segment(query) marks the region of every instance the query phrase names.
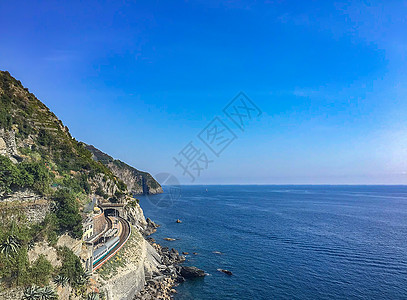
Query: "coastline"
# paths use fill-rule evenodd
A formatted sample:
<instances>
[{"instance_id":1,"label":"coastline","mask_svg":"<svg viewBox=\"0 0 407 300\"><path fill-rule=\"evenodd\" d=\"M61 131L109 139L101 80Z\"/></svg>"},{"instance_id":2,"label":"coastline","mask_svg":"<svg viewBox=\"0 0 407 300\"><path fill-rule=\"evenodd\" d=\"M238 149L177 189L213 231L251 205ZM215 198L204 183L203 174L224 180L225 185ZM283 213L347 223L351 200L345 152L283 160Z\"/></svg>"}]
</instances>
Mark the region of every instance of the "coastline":
<instances>
[{"instance_id":1,"label":"coastline","mask_svg":"<svg viewBox=\"0 0 407 300\"><path fill-rule=\"evenodd\" d=\"M178 265L185 261L185 257L179 254L177 250L173 248L164 247L159 244L152 238L146 238L146 240L156 251L161 258L162 265L158 267L158 271L153 273L152 276L146 276L146 282L144 288L135 295L134 299L141 299L145 300L152 299L171 299L171 296L176 293L175 287L185 280L180 273L180 266Z\"/></svg>"},{"instance_id":2,"label":"coastline","mask_svg":"<svg viewBox=\"0 0 407 300\"><path fill-rule=\"evenodd\" d=\"M178 250L161 245L153 238L149 236L155 232L160 227L148 218L147 221L148 226L146 228L144 237L147 243L153 248L160 258L160 264L155 272L154 270L151 274L146 274L144 288L137 293L134 298L138 300L161 299L165 300L172 299L172 296L178 292L174 289L180 284L188 279L205 276L204 271L194 267L184 266L183 264L186 260L185 255L180 255Z\"/></svg>"}]
</instances>

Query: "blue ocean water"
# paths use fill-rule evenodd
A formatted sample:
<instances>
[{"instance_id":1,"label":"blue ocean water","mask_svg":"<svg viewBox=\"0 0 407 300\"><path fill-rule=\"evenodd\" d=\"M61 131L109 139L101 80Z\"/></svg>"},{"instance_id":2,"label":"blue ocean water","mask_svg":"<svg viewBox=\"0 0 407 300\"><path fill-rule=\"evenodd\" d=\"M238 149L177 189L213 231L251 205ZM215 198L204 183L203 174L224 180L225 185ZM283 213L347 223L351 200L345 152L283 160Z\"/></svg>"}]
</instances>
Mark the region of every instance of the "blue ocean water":
<instances>
[{"instance_id":1,"label":"blue ocean water","mask_svg":"<svg viewBox=\"0 0 407 300\"><path fill-rule=\"evenodd\" d=\"M162 225L153 236L160 244L199 255L188 255L186 265L195 265L210 274L203 279L185 282L178 287L175 299L371 299L407 299L407 186L183 186L181 192L182 196L168 207L160 208L157 204L163 195L139 197L146 216ZM233 277L219 272L218 268L227 269L233 272ZM163 241L164 237L177 238L172 242ZM182 220L181 225L175 222L178 218ZM171 190L164 187L166 194ZM223 254L213 254L216 250Z\"/></svg>"}]
</instances>

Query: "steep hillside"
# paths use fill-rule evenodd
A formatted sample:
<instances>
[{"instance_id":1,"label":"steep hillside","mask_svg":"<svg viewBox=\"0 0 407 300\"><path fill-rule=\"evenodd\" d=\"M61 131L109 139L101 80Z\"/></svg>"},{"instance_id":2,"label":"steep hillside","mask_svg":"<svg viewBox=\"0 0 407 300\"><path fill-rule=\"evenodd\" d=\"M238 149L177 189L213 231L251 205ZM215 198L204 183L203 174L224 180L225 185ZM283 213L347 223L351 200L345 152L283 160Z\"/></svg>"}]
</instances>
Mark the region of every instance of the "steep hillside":
<instances>
[{"instance_id":1,"label":"steep hillside","mask_svg":"<svg viewBox=\"0 0 407 300\"><path fill-rule=\"evenodd\" d=\"M65 125L39 100L7 72L0 71L0 216L2 221L0 225L0 299L19 299L23 288L27 294L24 299L31 299L36 295L48 295L52 300L56 290L60 295L64 294L63 299L77 299L91 293L89 277L83 266L90 252L89 246L82 242L83 224L92 211L94 201L122 203L129 209L128 216L135 227L142 231L146 223L141 209L137 201L132 198L132 193L141 192L150 193L161 188L148 173L140 172L126 165L121 167L117 166L123 163L111 159L112 165L93 159L93 154L87 149L85 144L74 139ZM120 171L124 168L133 172L129 178ZM121 177L132 184L129 190ZM142 189L136 189L140 181Z\"/></svg>"},{"instance_id":2,"label":"steep hillside","mask_svg":"<svg viewBox=\"0 0 407 300\"><path fill-rule=\"evenodd\" d=\"M119 160L112 159L112 157L96 148L92 145L86 145L86 148L91 151L95 160L101 162L108 167L112 171L114 175L121 179L127 186L129 191L130 191L134 194L157 194L163 192L162 187L160 185L149 173L138 170Z\"/></svg>"}]
</instances>

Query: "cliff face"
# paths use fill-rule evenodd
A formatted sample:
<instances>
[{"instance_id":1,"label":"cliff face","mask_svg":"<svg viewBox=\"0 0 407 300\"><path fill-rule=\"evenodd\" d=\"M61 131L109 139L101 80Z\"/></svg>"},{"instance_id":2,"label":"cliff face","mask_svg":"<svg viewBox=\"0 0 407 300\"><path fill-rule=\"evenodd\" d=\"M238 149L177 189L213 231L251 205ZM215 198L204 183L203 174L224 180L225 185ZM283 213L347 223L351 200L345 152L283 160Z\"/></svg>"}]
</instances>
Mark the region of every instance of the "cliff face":
<instances>
[{"instance_id":1,"label":"cliff face","mask_svg":"<svg viewBox=\"0 0 407 300\"><path fill-rule=\"evenodd\" d=\"M163 192L162 188L158 182L147 172L140 171L119 160L115 160L110 156L96 148L92 145L86 145L86 148L92 153L95 160L100 162L107 166L112 171L114 175L121 179L127 186L128 190L135 194L157 194Z\"/></svg>"},{"instance_id":2,"label":"cliff face","mask_svg":"<svg viewBox=\"0 0 407 300\"><path fill-rule=\"evenodd\" d=\"M142 236L139 231L135 231L123 250L118 255L119 260L124 261L123 265L118 267L112 272L104 278L99 279L103 284L102 289L106 292L107 300L132 300L138 292L144 288L146 282L146 278L151 278L153 274L159 272L159 268L161 265L161 257L157 252ZM101 268L112 268L112 266L108 265ZM104 270L101 270L102 275Z\"/></svg>"}]
</instances>

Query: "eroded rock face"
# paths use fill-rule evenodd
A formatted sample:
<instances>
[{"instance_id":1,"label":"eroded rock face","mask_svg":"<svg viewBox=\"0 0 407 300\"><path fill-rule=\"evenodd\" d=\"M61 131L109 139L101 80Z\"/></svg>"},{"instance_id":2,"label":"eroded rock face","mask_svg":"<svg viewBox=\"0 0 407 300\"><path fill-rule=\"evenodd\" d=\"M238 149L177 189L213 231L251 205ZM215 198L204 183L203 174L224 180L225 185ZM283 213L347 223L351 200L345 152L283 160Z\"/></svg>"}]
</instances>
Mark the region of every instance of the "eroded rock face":
<instances>
[{"instance_id":1,"label":"eroded rock face","mask_svg":"<svg viewBox=\"0 0 407 300\"><path fill-rule=\"evenodd\" d=\"M13 130L7 131L2 128L0 128L0 155L3 155L9 157L13 162L17 162L16 158L20 157L19 156L17 149L15 136L15 132Z\"/></svg>"},{"instance_id":2,"label":"eroded rock face","mask_svg":"<svg viewBox=\"0 0 407 300\"><path fill-rule=\"evenodd\" d=\"M30 263L32 263L38 259L40 255L45 255L46 259L51 263L53 267L59 267L61 266L61 262L58 258L57 251L54 247L49 246L46 242L42 242L35 244L33 248L29 250L28 255L28 256Z\"/></svg>"},{"instance_id":3,"label":"eroded rock face","mask_svg":"<svg viewBox=\"0 0 407 300\"><path fill-rule=\"evenodd\" d=\"M142 233L146 236L153 234L157 229L160 226L154 222L149 218L147 218L146 222L146 226L144 232Z\"/></svg>"},{"instance_id":4,"label":"eroded rock face","mask_svg":"<svg viewBox=\"0 0 407 300\"><path fill-rule=\"evenodd\" d=\"M159 270L161 258L154 248L145 240L139 232L135 230L132 234L133 235L124 249L124 255L127 261L125 267L120 267L117 273L104 282L103 289L106 293L108 300L120 300L124 299L129 300L134 299L135 295L145 287L146 282L146 278L152 278Z\"/></svg>"},{"instance_id":5,"label":"eroded rock face","mask_svg":"<svg viewBox=\"0 0 407 300\"><path fill-rule=\"evenodd\" d=\"M127 213L127 217L128 221L140 231L142 232L146 230L148 224L144 216L143 211L138 203L134 204L136 205L130 207L126 207Z\"/></svg>"},{"instance_id":6,"label":"eroded rock face","mask_svg":"<svg viewBox=\"0 0 407 300\"><path fill-rule=\"evenodd\" d=\"M93 159L99 161L109 167L115 176L119 178L126 184L129 191L134 194L156 194L164 192L163 191L160 185L149 173L141 171L119 160L114 159L110 156L91 145L86 145L86 147L93 155Z\"/></svg>"},{"instance_id":7,"label":"eroded rock face","mask_svg":"<svg viewBox=\"0 0 407 300\"><path fill-rule=\"evenodd\" d=\"M113 171L114 175L121 179L127 186L128 190L135 194L158 194L163 192L162 187L154 180L150 174L141 172L124 163L111 162L106 165Z\"/></svg>"}]
</instances>

